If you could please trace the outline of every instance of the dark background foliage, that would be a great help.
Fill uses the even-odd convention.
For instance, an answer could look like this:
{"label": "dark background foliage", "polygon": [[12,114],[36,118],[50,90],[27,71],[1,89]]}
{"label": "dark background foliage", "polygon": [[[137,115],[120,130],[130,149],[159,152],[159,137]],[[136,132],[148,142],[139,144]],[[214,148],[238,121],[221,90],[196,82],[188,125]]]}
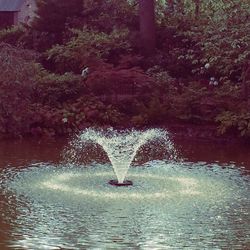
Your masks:
{"label": "dark background foliage", "polygon": [[[246,137],[250,137],[250,104],[249,100],[250,62],[250,21],[249,17],[250,5],[248,0],[188,1],[155,1],[155,12],[156,43],[153,53],[145,55],[141,49],[139,13],[137,1],[117,0],[102,1],[94,0],[74,0],[70,1],[50,0],[38,0],[37,16],[31,26],[10,27],[0,31],[0,133],[11,135],[49,135],[66,134],[90,126],[116,126],[120,127],[137,126],[153,126],[165,123],[208,124],[218,127],[218,133],[234,133]],[[87,66],[89,70],[88,77],[82,77],[81,72]]]}

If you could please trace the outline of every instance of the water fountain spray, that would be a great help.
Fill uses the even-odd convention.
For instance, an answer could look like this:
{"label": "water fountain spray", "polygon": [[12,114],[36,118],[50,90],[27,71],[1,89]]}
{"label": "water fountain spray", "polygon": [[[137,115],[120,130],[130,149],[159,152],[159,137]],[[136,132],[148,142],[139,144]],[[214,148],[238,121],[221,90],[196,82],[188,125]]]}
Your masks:
{"label": "water fountain spray", "polygon": [[84,148],[86,144],[92,143],[100,145],[106,153],[112,165],[115,174],[118,180],[110,180],[109,184],[116,186],[128,186],[133,184],[133,182],[129,180],[125,180],[127,173],[132,162],[139,148],[145,144],[151,141],[156,140],[161,140],[165,142],[164,144],[168,149],[169,153],[174,150],[173,146],[166,131],[159,129],[151,129],[143,131],[128,130],[121,132],[111,129],[105,131],[101,130],[87,129],[81,133],[73,144],[78,147]]}

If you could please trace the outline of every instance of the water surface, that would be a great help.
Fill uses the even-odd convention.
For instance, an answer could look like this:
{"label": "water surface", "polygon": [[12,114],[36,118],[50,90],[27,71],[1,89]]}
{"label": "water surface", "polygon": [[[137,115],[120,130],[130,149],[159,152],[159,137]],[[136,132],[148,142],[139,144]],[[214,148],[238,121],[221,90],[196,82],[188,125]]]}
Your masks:
{"label": "water surface", "polygon": [[[113,170],[104,153],[100,151],[96,152],[90,150],[82,157],[88,160],[79,165],[66,164],[61,154],[68,140],[60,140],[36,140],[6,141],[0,143],[0,212],[0,249],[250,249],[250,217],[249,176],[247,171],[250,167],[249,147],[241,144],[235,145],[211,142],[183,140],[175,139],[175,145],[182,161],[177,163],[164,158],[161,150],[147,149],[146,153],[139,152],[126,178],[133,180],[134,187],[118,188],[107,185],[108,179],[114,179]],[[96,162],[90,162],[93,157],[97,158]]]}

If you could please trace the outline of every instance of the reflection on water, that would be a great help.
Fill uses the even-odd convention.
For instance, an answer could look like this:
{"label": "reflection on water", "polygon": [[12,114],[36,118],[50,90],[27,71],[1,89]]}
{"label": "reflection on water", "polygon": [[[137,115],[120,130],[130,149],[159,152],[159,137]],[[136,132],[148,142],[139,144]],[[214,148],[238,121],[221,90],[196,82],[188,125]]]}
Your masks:
{"label": "reflection on water", "polygon": [[[247,154],[245,158],[240,154],[228,154],[224,147],[216,146],[212,144],[198,147],[184,144],[177,146],[185,161],[178,164],[161,160],[151,161],[140,167],[135,167],[130,170],[128,176],[135,184],[131,187],[114,187],[107,184],[108,180],[114,179],[114,174],[109,163],[105,164],[93,164],[89,167],[71,165],[67,166],[59,164],[61,151],[63,143],[36,144],[37,142],[21,142],[5,150],[0,173],[0,249],[184,249],[250,249],[250,218],[249,175],[243,175],[243,170],[231,162],[235,156],[242,166],[248,166]],[[14,148],[21,151],[15,153],[12,160],[10,150]],[[215,153],[209,156],[212,149]],[[216,153],[220,152],[220,158]]]}

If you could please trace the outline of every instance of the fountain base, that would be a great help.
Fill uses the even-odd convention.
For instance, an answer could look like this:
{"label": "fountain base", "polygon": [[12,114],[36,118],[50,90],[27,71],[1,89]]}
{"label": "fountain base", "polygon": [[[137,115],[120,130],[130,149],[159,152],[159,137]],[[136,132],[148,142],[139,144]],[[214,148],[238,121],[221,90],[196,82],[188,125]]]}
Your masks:
{"label": "fountain base", "polygon": [[110,180],[108,183],[111,185],[120,187],[118,186],[129,186],[133,185],[133,182],[129,180],[126,180],[122,183],[120,183],[116,180]]}

